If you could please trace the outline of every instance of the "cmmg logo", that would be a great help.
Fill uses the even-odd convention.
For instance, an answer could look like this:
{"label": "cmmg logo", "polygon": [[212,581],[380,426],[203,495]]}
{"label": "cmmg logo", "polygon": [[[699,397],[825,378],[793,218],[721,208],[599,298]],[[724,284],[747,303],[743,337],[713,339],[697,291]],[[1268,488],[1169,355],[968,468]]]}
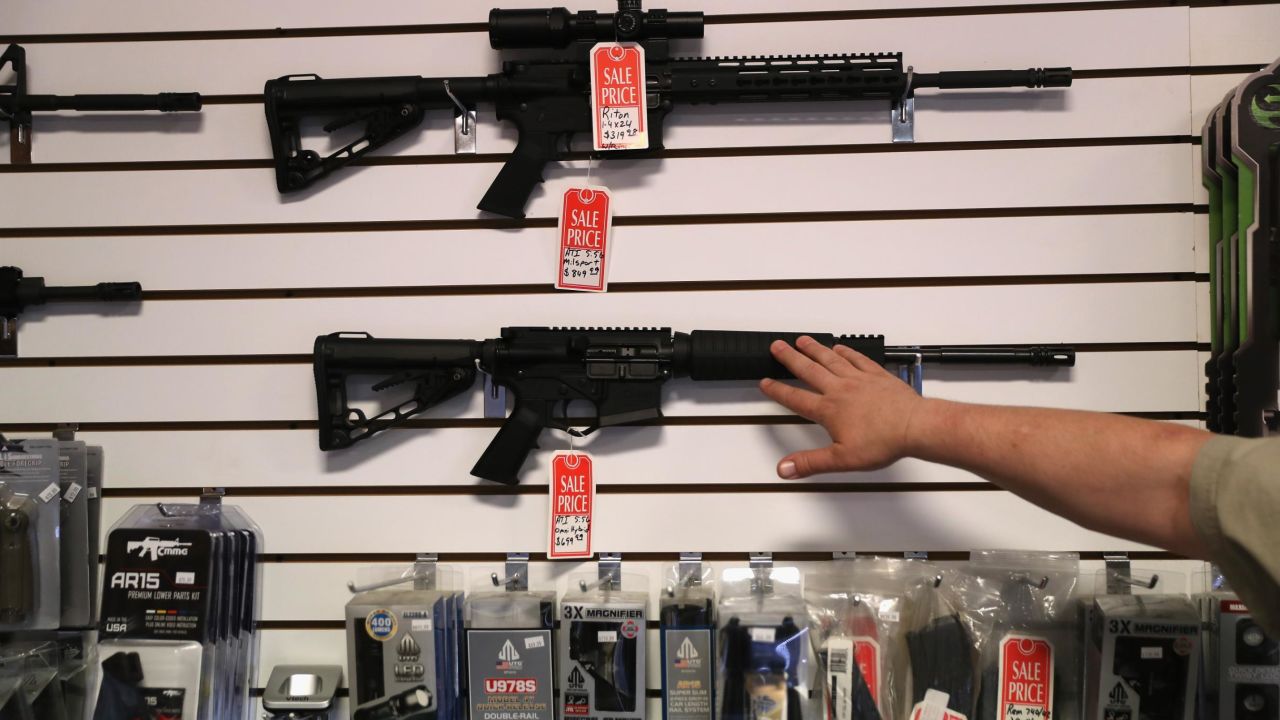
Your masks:
{"label": "cmmg logo", "polygon": [[178,540],[163,540],[157,537],[147,537],[140,541],[131,541],[127,543],[126,554],[136,554],[143,559],[158,560],[162,557],[185,556],[189,555],[190,542],[184,543]]}

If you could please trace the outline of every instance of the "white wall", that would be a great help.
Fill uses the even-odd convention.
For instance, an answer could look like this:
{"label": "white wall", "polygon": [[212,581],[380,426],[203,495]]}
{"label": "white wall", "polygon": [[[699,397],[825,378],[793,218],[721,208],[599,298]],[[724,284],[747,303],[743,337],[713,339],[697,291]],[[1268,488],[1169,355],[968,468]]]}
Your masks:
{"label": "white wall", "polygon": [[[881,105],[681,108],[671,118],[664,159],[606,163],[592,172],[615,191],[617,246],[608,296],[553,294],[554,197],[587,174],[585,160],[553,167],[522,231],[472,210],[516,137],[482,107],[479,161],[452,158],[447,118],[436,117],[389,152],[410,163],[362,168],[299,198],[276,194],[261,107],[250,99],[266,79],[288,73],[475,75],[498,67],[480,26],[488,5],[392,0],[373,9],[337,0],[199,3],[13,0],[6,9],[4,39],[26,43],[33,92],[200,91],[214,100],[199,117],[39,117],[31,168],[0,167],[0,260],[61,285],[136,278],[158,295],[135,309],[64,308],[27,315],[19,361],[0,363],[0,430],[12,434],[76,420],[108,453],[108,522],[132,504],[224,485],[267,532],[264,673],[276,662],[343,662],[340,626],[345,582],[363,562],[397,562],[426,550],[474,569],[510,550],[542,551],[545,453],[533,458],[520,491],[488,493],[466,471],[493,432],[474,396],[430,412],[432,427],[390,433],[344,453],[322,455],[315,447],[314,400],[307,354],[314,335],[360,329],[388,337],[489,337],[505,324],[628,325],[885,333],[890,343],[1076,343],[1084,348],[1074,371],[935,372],[925,392],[941,397],[1127,412],[1198,422],[1205,319],[1202,201],[1192,142],[1208,109],[1249,70],[1279,54],[1280,5],[1100,7],[1045,12],[1028,2],[963,14],[976,0],[807,2],[781,3],[680,0],[671,9],[702,8],[714,15],[704,42],[683,49],[712,55],[900,49],[920,71],[1070,65],[1081,72],[1070,91],[920,94],[916,148],[892,146]],[[607,430],[585,444],[596,453],[600,487],[597,547],[644,557],[638,566],[653,576],[681,550],[715,551],[726,562],[764,548],[809,561],[835,550],[962,552],[993,545],[1079,551],[1150,550],[1057,519],[964,473],[911,461],[879,473],[782,484],[772,466],[787,450],[821,443],[821,430],[793,422],[744,384],[725,388],[676,383],[666,392],[664,426]],[[569,568],[536,560],[535,582],[553,583]],[[547,449],[568,444],[548,433]]]}

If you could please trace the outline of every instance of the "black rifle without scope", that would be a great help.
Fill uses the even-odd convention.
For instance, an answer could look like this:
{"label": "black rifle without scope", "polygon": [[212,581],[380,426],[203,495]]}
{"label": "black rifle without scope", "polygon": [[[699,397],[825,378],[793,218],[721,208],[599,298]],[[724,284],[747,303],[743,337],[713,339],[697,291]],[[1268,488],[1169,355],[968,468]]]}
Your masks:
{"label": "black rifle without scope", "polygon": [[[636,329],[507,327],[497,339],[478,340],[377,339],[366,333],[337,333],[316,338],[313,363],[317,394],[320,449],[342,449],[381,431],[400,425],[419,413],[471,388],[478,370],[489,374],[495,385],[509,389],[516,399],[513,410],[471,472],[482,479],[512,484],[543,429],[589,426],[584,434],[608,426],[648,421],[660,418],[661,385],[671,378],[686,377],[696,381],[756,380],[767,377],[790,378],[790,373],[773,359],[768,346],[778,338],[792,343],[804,333],[717,331],[672,332],[669,328]],[[1074,365],[1075,349],[1063,346],[1005,347],[928,346],[924,347],[885,347],[883,335],[807,334],[826,346],[845,345],[880,363],[1000,364],[1068,367]],[[348,378],[358,375],[387,375],[386,379],[371,386],[374,392],[408,383],[413,389],[412,397],[372,417],[348,403]],[[584,400],[594,411],[590,417],[569,416],[569,404]]]}
{"label": "black rifle without scope", "polygon": [[0,56],[0,72],[8,65],[15,77],[11,84],[0,85],[0,120],[6,120],[10,126],[11,164],[29,164],[31,160],[32,113],[66,110],[77,111],[153,111],[168,112],[201,110],[202,102],[199,93],[120,94],[34,95],[28,94],[25,55],[25,49],[18,45],[10,45]]}
{"label": "black rifle without scope", "polygon": [[[565,157],[571,135],[590,132],[592,124],[587,54],[597,41],[636,41],[645,48],[650,148],[646,150],[614,151],[611,156],[642,157],[663,149],[664,116],[680,104],[843,101],[871,98],[889,100],[897,140],[908,140],[916,88],[1066,87],[1071,84],[1071,68],[917,73],[904,65],[902,53],[867,53],[757,57],[671,58],[670,40],[703,37],[701,12],[642,11],[635,0],[620,0],[619,13],[571,12],[563,8],[490,11],[489,40],[494,49],[535,48],[544,51],[537,59],[504,61],[501,72],[481,77],[430,78],[411,76],[322,80],[318,75],[290,75],[265,83],[264,99],[279,192],[296,192],[418,126],[428,110],[451,110],[464,121],[479,103],[494,103],[498,119],[514,122],[520,134],[516,148],[478,205],[481,210],[511,217],[523,217],[528,198],[542,179],[546,163]],[[328,132],[356,123],[361,136],[327,156],[302,147],[301,130],[303,119],[335,117],[324,129]]]}
{"label": "black rifle without scope", "polygon": [[53,302],[119,302],[136,301],[142,299],[142,288],[138,282],[110,282],[87,286],[48,287],[43,277],[26,277],[19,267],[0,267],[0,356],[15,356],[16,352],[18,316],[28,307]]}

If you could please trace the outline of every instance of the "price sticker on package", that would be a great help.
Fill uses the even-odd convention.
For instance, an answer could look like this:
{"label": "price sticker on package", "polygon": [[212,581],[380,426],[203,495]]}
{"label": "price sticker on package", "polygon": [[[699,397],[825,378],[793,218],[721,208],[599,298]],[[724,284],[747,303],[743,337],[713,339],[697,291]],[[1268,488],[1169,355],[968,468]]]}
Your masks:
{"label": "price sticker on package", "polygon": [[637,44],[597,43],[590,52],[591,106],[593,117],[593,146],[595,150],[628,150],[649,148],[644,49]]}
{"label": "price sticker on package", "polygon": [[550,523],[548,558],[552,559],[587,558],[592,557],[591,540],[595,494],[592,458],[587,453],[572,451],[563,451],[555,453],[551,464]]}
{"label": "price sticker on package", "polygon": [[608,251],[611,226],[611,197],[607,189],[600,187],[567,189],[563,198],[559,222],[558,274],[554,286],[559,289],[593,292],[605,292],[607,288]]}
{"label": "price sticker on package", "polygon": [[1000,659],[998,686],[998,720],[1047,720],[1053,716],[1053,698],[1054,652],[1052,644],[1048,640],[1039,637],[1009,634],[999,644]]}

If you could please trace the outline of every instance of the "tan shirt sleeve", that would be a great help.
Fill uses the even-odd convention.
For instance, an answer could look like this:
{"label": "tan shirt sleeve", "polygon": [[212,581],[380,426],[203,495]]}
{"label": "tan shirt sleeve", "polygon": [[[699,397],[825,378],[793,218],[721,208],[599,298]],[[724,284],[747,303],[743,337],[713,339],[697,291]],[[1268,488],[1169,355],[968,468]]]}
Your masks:
{"label": "tan shirt sleeve", "polygon": [[1249,439],[1221,436],[1206,442],[1195,460],[1190,486],[1192,521],[1204,541],[1211,559],[1217,564],[1256,620],[1274,637],[1280,637],[1280,439]]}

